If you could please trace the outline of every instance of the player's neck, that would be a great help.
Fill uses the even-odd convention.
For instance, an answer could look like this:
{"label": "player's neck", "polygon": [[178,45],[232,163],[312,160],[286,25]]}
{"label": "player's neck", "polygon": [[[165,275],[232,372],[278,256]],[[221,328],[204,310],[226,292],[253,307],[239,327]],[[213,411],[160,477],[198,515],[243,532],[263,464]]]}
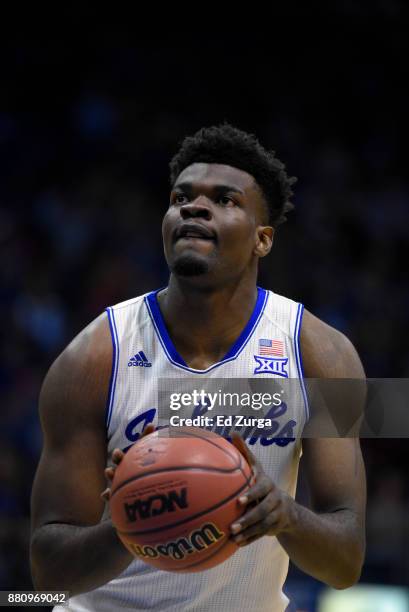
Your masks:
{"label": "player's neck", "polygon": [[254,282],[240,282],[212,291],[196,290],[172,276],[167,289],[158,296],[160,308],[169,333],[178,351],[190,365],[193,358],[202,359],[201,366],[197,369],[203,369],[222,358],[242,332],[252,313],[257,297],[257,290]]}

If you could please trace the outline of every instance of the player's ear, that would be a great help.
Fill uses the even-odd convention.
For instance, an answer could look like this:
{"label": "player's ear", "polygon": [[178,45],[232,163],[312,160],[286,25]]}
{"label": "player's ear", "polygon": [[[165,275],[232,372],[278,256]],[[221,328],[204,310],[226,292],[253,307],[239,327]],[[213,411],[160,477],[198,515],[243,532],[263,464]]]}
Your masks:
{"label": "player's ear", "polygon": [[272,247],[273,241],[274,232],[274,228],[270,226],[258,226],[256,230],[256,246],[255,244],[254,254],[259,257],[265,257],[270,251]]}

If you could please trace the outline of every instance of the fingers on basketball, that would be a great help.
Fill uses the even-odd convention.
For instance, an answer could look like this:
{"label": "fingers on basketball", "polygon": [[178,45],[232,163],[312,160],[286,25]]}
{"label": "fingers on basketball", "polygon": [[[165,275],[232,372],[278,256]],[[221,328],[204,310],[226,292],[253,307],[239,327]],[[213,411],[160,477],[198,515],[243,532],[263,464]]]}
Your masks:
{"label": "fingers on basketball", "polygon": [[[109,467],[104,470],[105,477],[111,485],[114,476],[116,467],[120,464],[124,456],[124,452],[118,448],[115,448],[112,454],[112,460],[115,465],[114,467]],[[142,438],[154,432],[155,428],[153,424],[149,424],[142,433],[141,438]],[[101,494],[101,498],[105,500],[105,501],[109,501],[111,494],[111,490],[108,486]]]}
{"label": "fingers on basketball", "polygon": [[150,425],[147,425],[142,434],[141,437],[142,438],[154,432],[155,430],[155,426],[152,424],[148,424]]}

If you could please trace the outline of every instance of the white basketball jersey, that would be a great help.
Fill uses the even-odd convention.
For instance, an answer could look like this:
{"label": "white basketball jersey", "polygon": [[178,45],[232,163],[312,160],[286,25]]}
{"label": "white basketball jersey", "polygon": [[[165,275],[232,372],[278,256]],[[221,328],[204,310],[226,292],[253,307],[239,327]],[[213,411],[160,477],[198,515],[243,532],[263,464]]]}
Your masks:
{"label": "white basketball jersey", "polygon": [[[222,360],[203,371],[189,368],[177,351],[167,331],[157,300],[157,291],[127,301],[107,309],[113,344],[113,366],[107,408],[108,456],[117,447],[125,449],[134,443],[148,423],[158,424],[158,379],[210,378],[229,379],[270,379],[275,381],[287,378],[297,379],[297,392],[292,394],[291,405],[283,406],[274,413],[274,428],[255,432],[253,427],[239,428],[251,450],[260,459],[265,471],[280,488],[294,498],[301,450],[300,437],[307,418],[307,407],[299,343],[303,305],[258,287],[258,296],[252,315],[240,336]],[[118,610],[207,611],[255,611],[284,612],[289,602],[282,589],[288,570],[288,556],[275,537],[265,536],[238,551],[226,561],[212,569],[197,573],[179,573],[160,571],[138,559],[134,560],[122,574],[102,587],[72,598],[68,609],[79,612],[85,611],[112,612]]]}

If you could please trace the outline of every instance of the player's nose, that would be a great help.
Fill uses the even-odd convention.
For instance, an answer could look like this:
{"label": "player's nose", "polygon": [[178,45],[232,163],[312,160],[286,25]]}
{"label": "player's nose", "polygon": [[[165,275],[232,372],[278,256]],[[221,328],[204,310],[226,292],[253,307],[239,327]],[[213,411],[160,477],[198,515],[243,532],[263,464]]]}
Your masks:
{"label": "player's nose", "polygon": [[211,209],[207,206],[205,198],[198,198],[191,202],[184,204],[180,207],[180,213],[183,220],[186,220],[190,218],[202,218],[206,220],[211,220],[212,216]]}

